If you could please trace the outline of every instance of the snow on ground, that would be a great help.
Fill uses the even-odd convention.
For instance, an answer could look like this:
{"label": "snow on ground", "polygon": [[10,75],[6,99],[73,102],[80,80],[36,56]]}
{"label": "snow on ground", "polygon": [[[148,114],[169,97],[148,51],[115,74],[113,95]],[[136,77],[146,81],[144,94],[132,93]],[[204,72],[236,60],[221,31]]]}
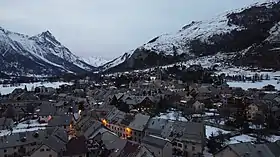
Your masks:
{"label": "snow on ground", "polygon": [[[39,130],[43,130],[47,128],[45,127],[32,127],[34,128],[30,128],[13,130],[12,133],[29,132]],[[0,138],[2,136],[6,136],[11,134],[11,131],[9,130],[0,130]]]}
{"label": "snow on ground", "polygon": [[219,71],[215,73],[220,74],[222,74],[223,73],[230,76],[237,75],[242,75],[250,77],[251,75],[251,77],[255,75],[256,73],[260,75],[268,75],[272,78],[279,77],[280,75],[280,71],[270,72],[271,71],[259,70],[253,71],[251,70],[247,67],[237,67],[231,66],[233,67],[226,66],[224,67],[219,67],[218,69]]}
{"label": "snow on ground", "polygon": [[3,95],[9,94],[13,92],[13,90],[17,88],[21,88],[24,89],[25,87],[26,86],[29,91],[33,88],[40,86],[50,87],[57,88],[61,85],[67,84],[69,85],[73,83],[63,82],[37,82],[35,83],[24,83],[19,85],[21,86],[14,86],[4,87],[0,85],[0,93]]}
{"label": "snow on ground", "polygon": [[30,127],[40,127],[45,126],[48,124],[46,123],[39,123],[38,120],[31,120],[29,121],[25,121],[21,123],[20,123],[14,128],[18,129]]}
{"label": "snow on ground", "polygon": [[201,117],[216,116],[219,116],[219,114],[217,113],[210,112],[206,112],[203,114],[192,114],[192,117],[198,118]]}
{"label": "snow on ground", "polygon": [[[28,125],[28,121],[25,121],[13,127],[13,129],[12,133],[27,132],[33,131],[46,129],[46,127],[47,123],[43,123],[41,124],[37,122],[39,121],[35,120],[30,120]],[[11,131],[9,130],[0,130],[0,136],[5,136],[11,134]]]}
{"label": "snow on ground", "polygon": [[203,121],[209,122],[214,124],[225,125],[225,121],[226,120],[222,119],[218,118],[220,119],[207,119]]}
{"label": "snow on ground", "polygon": [[251,142],[256,141],[256,138],[246,135],[243,134],[241,135],[230,138],[230,139],[228,143],[229,144],[233,144],[247,142]]}
{"label": "snow on ground", "polygon": [[230,131],[227,131],[219,128],[206,125],[205,127],[206,131],[206,137],[209,138],[213,132],[214,135],[218,135],[219,130],[220,131],[224,134],[230,133]]}
{"label": "snow on ground", "polygon": [[250,88],[255,88],[260,89],[267,85],[270,85],[268,84],[275,86],[275,89],[280,90],[280,84],[276,83],[279,81],[275,80],[264,80],[260,82],[256,82],[254,83],[250,81],[251,82],[227,82],[227,84],[231,87],[240,87],[244,89],[245,90],[249,89]]}
{"label": "snow on ground", "polygon": [[280,140],[280,136],[272,135],[268,137],[265,138],[269,141],[272,142],[277,142],[275,141]]}
{"label": "snow on ground", "polygon": [[160,116],[155,117],[157,118],[164,119],[173,120],[184,121],[188,121],[184,116],[183,118],[182,113],[181,111],[169,110],[168,109],[167,113],[160,113]]}

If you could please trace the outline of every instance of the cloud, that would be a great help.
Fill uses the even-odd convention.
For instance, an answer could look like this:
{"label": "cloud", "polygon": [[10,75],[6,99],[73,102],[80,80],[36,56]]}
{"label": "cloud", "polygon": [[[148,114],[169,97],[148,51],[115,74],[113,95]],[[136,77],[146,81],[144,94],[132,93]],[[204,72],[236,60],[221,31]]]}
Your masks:
{"label": "cloud", "polygon": [[49,30],[65,45],[78,55],[83,56],[101,56],[109,58],[115,57],[131,49],[138,47],[155,36],[162,34],[176,31],[186,24],[192,21],[207,19],[224,12],[251,4],[261,0],[168,0],[81,0],[13,0],[1,0],[0,11],[0,25],[5,28],[14,31],[30,35],[38,34],[43,31]]}

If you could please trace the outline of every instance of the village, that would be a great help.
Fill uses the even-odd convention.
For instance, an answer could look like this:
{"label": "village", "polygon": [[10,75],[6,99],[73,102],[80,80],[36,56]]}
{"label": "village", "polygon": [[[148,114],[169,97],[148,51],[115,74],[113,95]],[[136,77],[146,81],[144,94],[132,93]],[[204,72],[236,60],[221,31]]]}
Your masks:
{"label": "village", "polygon": [[129,157],[133,156],[140,157],[221,157],[227,156],[234,157],[252,156],[275,157],[280,155],[280,134],[279,130],[280,114],[280,95],[273,85],[267,85],[260,89],[251,89],[245,90],[240,87],[230,87],[225,80],[219,83],[188,82],[177,79],[163,79],[161,74],[156,71],[137,74],[106,75],[97,81],[89,77],[83,79],[75,80],[73,84],[62,85],[58,88],[39,86],[31,90],[24,88],[15,88],[12,93],[1,96],[0,104],[0,157]]}

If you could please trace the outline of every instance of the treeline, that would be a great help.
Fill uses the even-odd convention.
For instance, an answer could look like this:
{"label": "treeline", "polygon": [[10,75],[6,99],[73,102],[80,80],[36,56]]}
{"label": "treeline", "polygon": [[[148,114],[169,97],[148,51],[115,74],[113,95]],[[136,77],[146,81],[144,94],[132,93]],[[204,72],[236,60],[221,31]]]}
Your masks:
{"label": "treeline", "polygon": [[165,70],[164,69],[164,73],[175,78],[176,79],[182,80],[184,82],[203,83],[209,83],[222,84],[224,81],[224,79],[220,76],[215,75],[212,70],[212,69],[203,68],[201,65],[192,65],[188,67],[187,67],[183,65],[175,65],[171,67],[170,67]]}
{"label": "treeline", "polygon": [[221,74],[224,75],[226,80],[239,81],[244,81],[242,82],[251,81],[254,82],[252,83],[264,80],[270,80],[270,76],[267,74],[263,75],[265,74],[260,74],[256,73],[252,76],[240,75],[231,75],[231,77],[228,73],[225,77],[225,74]]}

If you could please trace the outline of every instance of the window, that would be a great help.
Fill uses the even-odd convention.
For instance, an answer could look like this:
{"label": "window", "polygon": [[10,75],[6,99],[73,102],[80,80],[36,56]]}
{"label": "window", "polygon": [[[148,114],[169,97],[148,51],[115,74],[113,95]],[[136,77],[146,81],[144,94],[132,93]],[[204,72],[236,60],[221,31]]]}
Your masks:
{"label": "window", "polygon": [[50,157],[52,157],[51,153],[49,156]]}
{"label": "window", "polygon": [[195,146],[192,146],[192,151],[195,151]]}
{"label": "window", "polygon": [[185,149],[187,149],[187,144],[185,144]]}
{"label": "window", "polygon": [[4,153],[7,152],[6,148],[5,150],[4,148]]}
{"label": "window", "polygon": [[66,129],[66,125],[64,125],[64,129]]}
{"label": "window", "polygon": [[40,149],[40,152],[43,152],[44,150],[45,149]]}
{"label": "window", "polygon": [[49,147],[48,149],[47,147],[46,151],[50,151]]}
{"label": "window", "polygon": [[16,149],[16,147],[13,148]]}
{"label": "window", "polygon": [[8,157],[7,153],[6,155],[5,153],[4,157]]}
{"label": "window", "polygon": [[177,146],[182,147],[182,144],[180,143],[177,144],[179,145]]}

